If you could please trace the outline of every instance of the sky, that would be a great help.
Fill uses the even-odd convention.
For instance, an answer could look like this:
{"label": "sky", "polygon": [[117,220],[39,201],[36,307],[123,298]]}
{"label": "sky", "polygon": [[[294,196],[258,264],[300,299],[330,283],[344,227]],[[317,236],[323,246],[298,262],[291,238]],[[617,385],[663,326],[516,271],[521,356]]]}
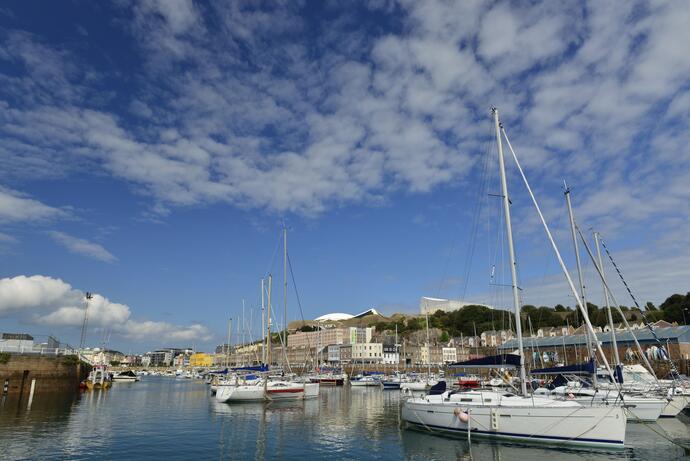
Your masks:
{"label": "sky", "polygon": [[[260,279],[272,273],[277,325],[283,322],[282,226],[286,225],[292,273],[287,300],[289,321],[334,312],[357,313],[373,307],[385,314],[418,311],[420,296],[452,297],[510,308],[504,226],[500,212],[497,158],[490,109],[495,106],[574,278],[574,259],[563,195],[565,179],[571,188],[576,220],[584,232],[599,231],[639,300],[658,304],[671,294],[690,290],[690,54],[690,11],[684,1],[560,2],[508,1],[264,1],[121,0],[109,2],[4,2],[0,9],[0,330],[55,336],[72,345],[79,343],[85,292],[92,292],[86,342],[136,353],[164,346],[191,346],[205,351],[224,341],[229,317],[245,336],[259,335]],[[539,305],[575,304],[512,160],[506,157],[522,302]],[[602,292],[591,262],[582,254],[588,299],[601,305]],[[608,264],[606,273],[621,305],[632,303]]]}

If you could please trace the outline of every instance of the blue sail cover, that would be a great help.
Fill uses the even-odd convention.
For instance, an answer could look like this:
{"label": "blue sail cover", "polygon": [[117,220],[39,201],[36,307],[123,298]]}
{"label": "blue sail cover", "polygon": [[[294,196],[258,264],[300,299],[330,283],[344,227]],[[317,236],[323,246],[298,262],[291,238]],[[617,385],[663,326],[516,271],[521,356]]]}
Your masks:
{"label": "blue sail cover", "polygon": [[258,365],[256,366],[251,366],[239,367],[233,368],[233,371],[249,371],[264,372],[268,372],[269,370],[268,366],[266,365]]}
{"label": "blue sail cover", "polygon": [[565,366],[536,369],[531,370],[529,374],[539,374],[543,375],[554,374],[559,374],[592,375],[596,372],[596,366],[594,360],[590,360],[590,361],[583,363]]}
{"label": "blue sail cover", "polygon": [[520,356],[515,354],[505,354],[501,355],[490,356],[455,363],[448,366],[452,368],[518,368],[520,365]]}
{"label": "blue sail cover", "polygon": [[228,372],[228,368],[223,369],[225,370],[217,371],[210,371],[209,374],[227,374]]}

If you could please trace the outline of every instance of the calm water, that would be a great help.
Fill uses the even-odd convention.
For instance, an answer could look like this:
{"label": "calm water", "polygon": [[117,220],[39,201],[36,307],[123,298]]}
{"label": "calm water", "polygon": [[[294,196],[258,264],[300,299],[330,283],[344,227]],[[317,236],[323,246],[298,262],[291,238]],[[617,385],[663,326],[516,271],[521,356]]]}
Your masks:
{"label": "calm water", "polygon": [[[382,460],[471,459],[467,441],[400,429],[398,392],[367,388],[322,388],[319,400],[273,404],[220,405],[209,397],[208,388],[203,382],[160,377],[143,377],[139,383],[117,383],[108,391],[85,393],[78,397],[38,396],[27,411],[26,402],[6,401],[0,408],[0,459],[19,460],[51,459],[56,460],[112,459],[119,457],[138,460],[229,459],[378,459]],[[471,460],[515,460],[528,459],[538,461],[569,460],[690,460],[689,455],[656,432],[690,443],[690,419],[668,419],[653,425],[629,424],[627,438],[628,448],[620,452],[598,452],[536,448],[472,440]]]}

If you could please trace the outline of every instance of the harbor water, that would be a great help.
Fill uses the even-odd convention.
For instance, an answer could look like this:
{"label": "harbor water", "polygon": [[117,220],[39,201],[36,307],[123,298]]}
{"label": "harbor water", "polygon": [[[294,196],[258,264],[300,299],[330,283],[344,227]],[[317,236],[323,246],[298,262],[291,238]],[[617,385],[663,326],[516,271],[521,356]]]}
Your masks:
{"label": "harbor water", "polygon": [[436,434],[405,429],[400,419],[400,393],[376,388],[322,387],[319,399],[295,402],[243,404],[230,405],[216,402],[209,394],[209,388],[203,381],[147,376],[137,383],[115,383],[111,389],[74,395],[36,395],[29,406],[27,399],[0,401],[0,460],[101,460],[105,459],[158,460],[214,459],[219,460],[273,459],[388,460],[516,460],[527,459],[535,461],[571,460],[690,460],[690,454],[678,445],[690,446],[690,420],[687,416],[659,421],[653,424],[628,424],[626,449],[619,451],[568,450],[503,443],[473,439],[469,445],[465,438],[450,438]]}

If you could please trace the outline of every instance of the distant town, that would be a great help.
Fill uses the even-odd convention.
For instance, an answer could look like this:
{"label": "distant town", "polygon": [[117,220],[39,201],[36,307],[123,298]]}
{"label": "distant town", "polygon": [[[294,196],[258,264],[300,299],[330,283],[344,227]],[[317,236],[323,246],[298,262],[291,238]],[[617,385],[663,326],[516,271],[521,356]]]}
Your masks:
{"label": "distant town", "polygon": [[[323,315],[313,320],[291,322],[286,331],[272,333],[271,365],[300,369],[317,366],[339,368],[360,366],[375,367],[420,367],[429,365],[437,367],[494,353],[498,350],[511,351],[517,348],[511,313],[488,306],[447,299],[421,297],[418,315],[396,314],[386,318],[373,308],[357,314],[332,313]],[[265,363],[268,355],[263,342],[259,339],[244,343],[220,344],[212,351],[199,351],[192,347],[167,346],[141,354],[127,354],[105,347],[91,347],[78,351],[80,356],[92,364],[101,364],[119,367],[166,367],[187,368],[232,367]],[[542,365],[546,362],[571,362],[587,355],[585,329],[580,315],[572,308],[559,305],[553,308],[525,305],[522,310],[526,355],[531,365]],[[652,361],[661,355],[643,320],[649,321],[673,358],[688,360],[690,356],[690,328],[687,324],[690,294],[671,296],[658,307],[647,302],[644,313],[637,309],[621,308],[641,344],[649,343],[645,352]],[[1,333],[0,352],[33,352],[45,355],[63,353],[70,347],[52,336],[41,341],[26,333]],[[588,310],[600,343],[610,349],[611,335],[605,310],[589,303]],[[626,330],[620,315],[616,313],[614,326],[621,355],[631,361],[637,359],[630,334]]]}

